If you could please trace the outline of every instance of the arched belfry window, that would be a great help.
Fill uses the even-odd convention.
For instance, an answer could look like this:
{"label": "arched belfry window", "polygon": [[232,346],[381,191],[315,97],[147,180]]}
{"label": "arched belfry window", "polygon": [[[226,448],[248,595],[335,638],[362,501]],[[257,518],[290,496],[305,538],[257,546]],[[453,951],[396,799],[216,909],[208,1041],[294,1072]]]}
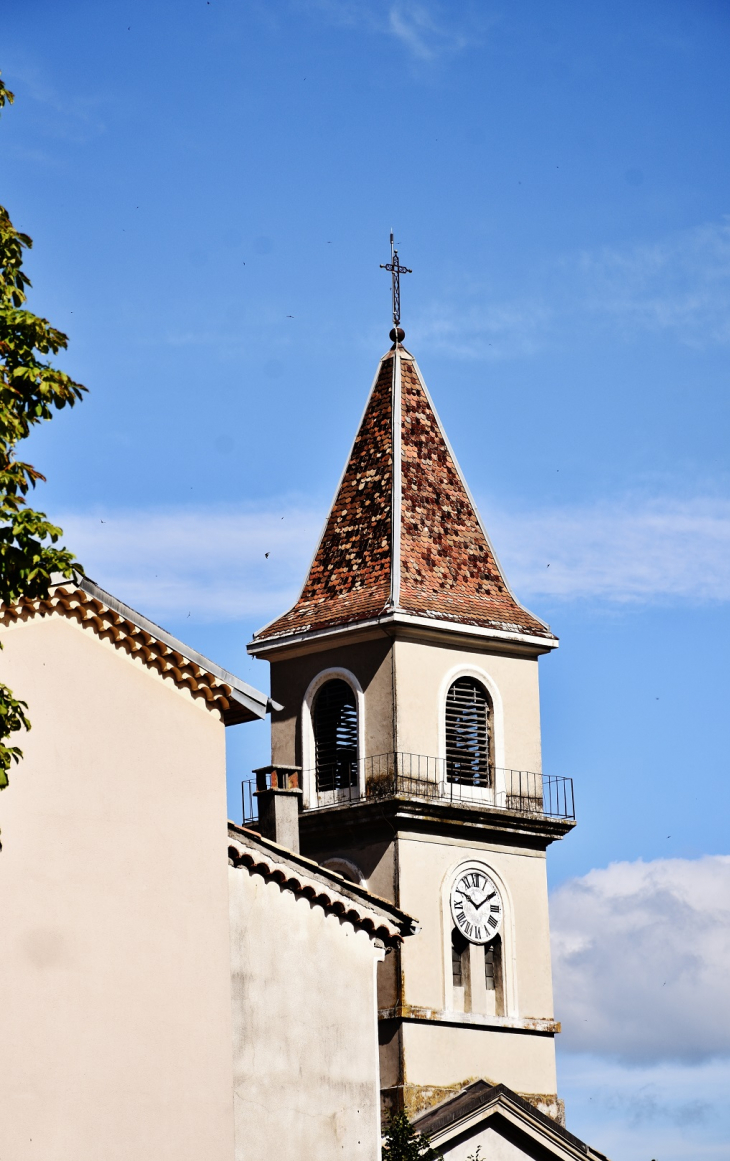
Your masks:
{"label": "arched belfry window", "polygon": [[322,685],[315,697],[312,716],[316,759],[316,779],[318,792],[332,791],[357,785],[358,741],[358,718],[355,692],[343,679],[335,678]]}
{"label": "arched belfry window", "polygon": [[454,681],[447,694],[445,727],[447,776],[449,781],[476,786],[488,787],[492,785],[492,748],[493,744],[492,711],[491,703],[486,689],[477,679],[466,676]]}

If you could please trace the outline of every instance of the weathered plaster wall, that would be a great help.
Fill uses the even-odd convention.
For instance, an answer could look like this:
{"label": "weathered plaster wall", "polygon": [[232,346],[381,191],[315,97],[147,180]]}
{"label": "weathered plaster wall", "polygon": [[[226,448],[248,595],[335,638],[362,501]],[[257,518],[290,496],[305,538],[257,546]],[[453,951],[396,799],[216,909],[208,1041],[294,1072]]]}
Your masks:
{"label": "weathered plaster wall", "polygon": [[33,729],[21,742],[26,755],[0,799],[3,850],[0,854],[0,974],[4,996],[0,1008],[0,1157],[9,1161],[229,1161],[233,1154],[231,1083],[229,939],[227,902],[224,726],[203,704],[71,619],[55,616],[21,623],[2,631],[1,678],[29,703]]}
{"label": "weathered plaster wall", "polygon": [[375,967],[383,953],[368,934],[289,890],[244,868],[230,868],[230,882],[234,1037],[234,1107],[236,1130],[236,1161],[270,1161],[273,1126],[276,1140],[275,1161],[337,1161],[378,1161],[380,1154],[379,1088],[375,988]]}
{"label": "weathered plaster wall", "polygon": [[[478,1028],[454,1028],[444,1024],[407,1023],[403,1027],[403,1039],[406,1064],[406,1084],[425,1089],[447,1089],[453,1086],[461,1086],[477,1078],[502,1083],[522,1094],[554,1096],[556,1089],[555,1054],[553,1038],[543,1036],[529,1036],[516,1032],[488,1031]],[[443,1093],[435,1099],[443,1099]]]}

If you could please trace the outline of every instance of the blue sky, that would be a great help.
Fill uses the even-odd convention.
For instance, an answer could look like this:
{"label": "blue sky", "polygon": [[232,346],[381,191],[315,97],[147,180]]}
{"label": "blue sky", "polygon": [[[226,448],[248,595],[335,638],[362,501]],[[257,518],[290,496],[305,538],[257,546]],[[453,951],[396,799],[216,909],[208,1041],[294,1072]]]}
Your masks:
{"label": "blue sky", "polygon": [[[39,496],[95,579],[252,683],[266,687],[266,667],[244,655],[250,632],[287,607],[303,577],[389,330],[388,232],[392,224],[411,274],[403,279],[403,326],[516,592],[561,636],[561,649],[541,664],[545,768],[575,778],[579,828],[550,855],[557,944],[556,994],[564,1024],[560,1075],[571,1127],[615,1159],[726,1158],[730,1126],[719,1095],[730,1079],[730,1016],[709,931],[730,930],[727,881],[730,486],[727,463],[730,332],[730,9],[711,1],[582,3],[301,0],[143,0],[9,2],[4,10],[1,68],[18,101],[0,122],[2,201],[36,243],[27,265],[35,286],[32,306],[71,336],[65,366],[91,388],[87,400],[33,437],[31,457],[49,477]],[[630,978],[625,985],[635,1000],[599,998],[600,963],[631,934],[626,915],[644,917],[648,905],[665,955],[646,985],[664,988],[666,969],[677,978],[671,1001],[654,1007]],[[610,942],[585,912],[582,1012],[569,988],[571,917],[595,887],[617,926]],[[691,1003],[701,973],[715,1013],[690,1057],[652,1033]],[[237,814],[237,782],[268,757],[264,728],[230,731],[231,813]],[[601,1003],[627,1026],[624,1040],[606,1032]],[[644,1020],[651,1051],[642,1055],[627,1025]],[[703,950],[687,956],[689,931]]]}

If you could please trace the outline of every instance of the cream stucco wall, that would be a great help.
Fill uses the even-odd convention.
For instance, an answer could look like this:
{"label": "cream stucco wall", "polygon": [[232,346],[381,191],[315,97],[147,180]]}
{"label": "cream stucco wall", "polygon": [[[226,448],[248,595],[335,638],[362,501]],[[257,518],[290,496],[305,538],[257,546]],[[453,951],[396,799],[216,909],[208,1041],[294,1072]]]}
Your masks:
{"label": "cream stucco wall", "polygon": [[397,720],[397,750],[439,757],[445,756],[443,729],[445,700],[449,686],[457,677],[466,674],[481,678],[491,693],[494,706],[495,744],[495,762],[497,766],[540,773],[541,767],[538,670],[537,658],[486,651],[482,648],[447,645],[400,638],[394,642],[395,660]]}
{"label": "cream stucco wall", "polygon": [[393,748],[392,664],[389,638],[379,633],[375,638],[351,642],[340,646],[302,651],[294,650],[273,658],[271,664],[271,697],[285,708],[272,714],[272,762],[297,765],[313,763],[313,754],[302,737],[302,708],[309,688],[322,672],[331,669],[351,673],[364,694],[364,720],[362,724],[364,752],[360,757],[390,752]]}
{"label": "cream stucco wall", "polygon": [[540,773],[541,763],[538,667],[537,657],[485,650],[484,645],[464,639],[421,640],[414,636],[402,636],[392,639],[380,635],[371,640],[355,641],[335,647],[300,646],[272,659],[271,676],[272,697],[284,705],[284,709],[272,715],[272,762],[300,765],[304,759],[302,707],[308,689],[322,672],[330,669],[350,671],[364,693],[363,757],[395,751],[438,757],[444,757],[443,719],[446,691],[456,676],[467,673],[480,677],[491,691],[495,714],[495,759],[497,766]]}
{"label": "cream stucco wall", "polygon": [[238,867],[230,869],[231,924],[234,1033],[234,1100],[237,1161],[300,1161],[307,1157],[322,1161],[378,1161],[380,1154],[379,1086],[375,985],[376,964],[384,953],[367,933],[277,883]]}
{"label": "cream stucco wall", "polygon": [[[489,1125],[475,1131],[471,1129],[460,1138],[455,1138],[445,1143],[437,1143],[437,1147],[447,1161],[468,1161],[480,1150],[479,1156],[486,1161],[523,1161],[532,1154],[523,1147],[527,1142],[517,1145]],[[553,1154],[556,1158],[562,1155],[562,1150]],[[545,1156],[544,1150],[540,1155]]]}
{"label": "cream stucco wall", "polygon": [[[491,828],[485,814],[479,828],[450,817],[447,809],[441,820],[397,821],[389,834],[378,828],[375,812],[362,817],[362,830],[343,819],[340,835],[323,820],[302,825],[304,849],[315,858],[345,857],[360,868],[370,889],[390,899],[418,920],[421,929],[380,969],[379,1002],[383,1014],[381,1064],[384,1088],[398,1084],[434,1092],[476,1077],[502,1082],[522,1093],[554,1097],[556,1086],[545,842],[528,824]],[[350,670],[361,685],[365,757],[383,751],[390,731],[390,747],[403,753],[445,758],[445,699],[452,681],[469,674],[484,682],[493,704],[495,789],[484,793],[484,805],[508,806],[512,779],[500,770],[541,772],[540,710],[537,655],[507,645],[413,626],[399,629],[391,639],[323,647],[321,643],[299,644],[272,664],[272,692],[289,706],[273,736],[278,760],[289,761],[308,725],[300,710],[307,686],[322,670],[336,666]],[[495,992],[488,995],[483,981],[472,990],[480,1004],[459,1023],[451,973],[451,926],[447,892],[460,864],[475,859],[486,864],[500,887],[504,904],[501,1009],[498,1016]],[[540,782],[525,781],[530,793],[541,794]]]}
{"label": "cream stucco wall", "polygon": [[227,891],[224,727],[217,714],[77,622],[55,614],[3,629],[0,677],[28,702],[33,730],[20,740],[26,756],[0,798],[3,850],[0,856],[0,975],[4,991],[0,1011],[0,1158],[16,1161],[231,1161],[233,1150],[229,945]]}
{"label": "cream stucco wall", "polygon": [[545,853],[513,849],[471,839],[467,844],[452,838],[423,834],[404,834],[398,837],[399,890],[398,905],[418,918],[422,930],[406,942],[402,950],[405,1003],[437,1009],[450,1008],[451,980],[450,940],[452,925],[448,901],[449,890],[460,864],[477,860],[488,868],[499,887],[503,902],[502,947],[506,1016],[530,1019],[551,1020],[553,1011]]}
{"label": "cream stucco wall", "polygon": [[[422,929],[401,948],[403,1004],[433,1012],[433,1020],[404,1025],[404,1048],[408,1085],[446,1086],[477,1077],[503,1083],[521,1093],[554,1094],[557,1087],[553,1036],[510,1029],[508,1023],[552,1020],[553,1011],[545,854],[481,843],[420,834],[402,835],[398,837],[399,907],[418,917]],[[502,933],[502,971],[504,983],[504,1021],[500,1027],[447,1023],[453,1009],[450,942],[452,924],[448,900],[449,889],[460,865],[475,860],[485,865],[500,888],[504,910]]]}

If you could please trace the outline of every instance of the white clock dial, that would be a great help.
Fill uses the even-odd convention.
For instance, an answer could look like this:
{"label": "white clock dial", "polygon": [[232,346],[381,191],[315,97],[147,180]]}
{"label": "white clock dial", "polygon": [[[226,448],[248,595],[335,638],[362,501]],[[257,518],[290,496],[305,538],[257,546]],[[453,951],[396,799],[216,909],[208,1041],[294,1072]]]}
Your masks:
{"label": "white clock dial", "polygon": [[503,914],[502,901],[497,887],[485,868],[478,864],[472,864],[460,871],[452,887],[450,895],[450,907],[454,923],[466,939],[475,944],[486,944],[500,931]]}

